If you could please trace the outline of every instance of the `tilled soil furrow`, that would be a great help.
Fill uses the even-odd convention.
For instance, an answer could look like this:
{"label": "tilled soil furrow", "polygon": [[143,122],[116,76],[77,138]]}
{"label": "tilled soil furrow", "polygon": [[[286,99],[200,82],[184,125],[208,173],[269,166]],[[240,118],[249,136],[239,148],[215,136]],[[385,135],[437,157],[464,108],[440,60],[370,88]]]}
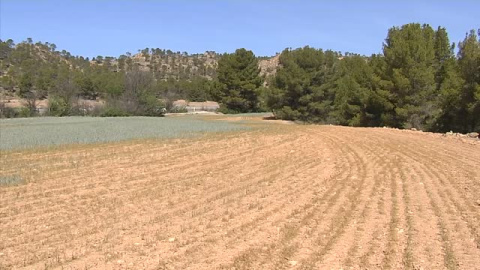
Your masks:
{"label": "tilled soil furrow", "polygon": [[[306,241],[305,237],[313,240],[309,242],[314,246],[318,243],[318,241],[322,236],[310,233],[299,233],[299,237],[296,237],[291,245],[292,246],[299,246],[296,250],[289,251],[295,254],[291,256],[292,261],[300,261],[304,260],[308,258],[308,256],[312,256],[311,250],[315,249],[311,246],[305,245]],[[326,261],[321,264],[325,265],[329,265],[335,268],[335,264],[341,261],[342,254],[338,254],[334,251],[337,249],[340,250],[343,248],[339,246],[347,244],[349,236],[348,237],[345,233],[340,236],[338,241],[336,242],[341,244],[339,245],[333,245],[331,252],[336,254],[334,261]],[[315,218],[317,228],[320,228],[322,223],[321,219]],[[356,223],[356,219],[359,219],[357,214],[352,215],[353,223]],[[381,157],[373,156],[373,164]],[[357,173],[361,173],[361,171],[358,171],[354,168],[352,171],[354,175]],[[365,155],[371,155],[373,153],[370,148]],[[288,262],[284,262],[283,267],[288,267]],[[363,178],[367,178],[367,176],[360,175],[359,179]],[[308,267],[300,263],[299,266],[302,267]],[[351,176],[355,180],[357,176]],[[323,232],[322,228],[319,231],[319,232]],[[335,140],[339,140],[337,137]],[[307,230],[309,225],[307,224]],[[349,227],[350,225],[345,226]]]}
{"label": "tilled soil furrow", "polygon": [[[285,216],[294,210],[287,206],[293,202],[284,199],[296,197],[295,203],[301,205],[312,197],[311,191],[304,192],[310,187],[316,184],[314,178],[301,177],[303,183],[299,186],[295,185],[295,180],[288,176],[285,180],[294,181],[294,187],[290,186],[284,188],[282,193],[286,196],[275,196],[264,202],[260,213],[251,213],[249,218],[250,211],[244,211],[243,213],[233,212],[235,217],[235,221],[240,221],[240,223],[228,222],[226,230],[216,233],[214,228],[212,233],[206,235],[212,235],[219,234],[219,237],[213,237],[219,239],[210,245],[202,241],[191,246],[183,253],[176,255],[180,257],[184,255],[187,259],[187,264],[177,265],[178,268],[184,268],[188,266],[198,265],[203,259],[205,254],[210,254],[210,260],[214,261],[218,261],[222,259],[227,260],[224,253],[228,252],[232,258],[245,243],[258,244],[269,240],[264,238],[275,237],[277,232],[275,229],[274,223],[278,221],[285,220]],[[317,171],[319,166],[315,165],[309,168],[300,167],[304,173]],[[218,245],[225,248],[223,250],[218,249]],[[241,222],[243,220],[251,220],[247,223]],[[217,256],[214,254],[220,251],[222,252]],[[204,265],[211,265],[205,261]],[[281,191],[281,189],[272,189],[274,190]],[[176,261],[174,258],[169,261]],[[237,217],[240,213],[242,215]]]}
{"label": "tilled soil furrow", "polygon": [[368,261],[370,257],[374,254],[374,250],[378,247],[378,230],[387,226],[385,215],[380,214],[376,209],[375,205],[377,205],[379,201],[384,194],[382,190],[388,182],[388,179],[392,176],[388,172],[389,168],[395,166],[394,162],[388,160],[388,156],[382,156],[383,163],[375,174],[375,182],[373,187],[368,195],[368,200],[360,215],[359,219],[351,225],[351,233],[354,235],[351,239],[350,247],[339,250],[336,254],[342,253],[343,262],[342,265],[346,267],[354,267],[360,265],[365,268],[372,268]]}
{"label": "tilled soil furrow", "polygon": [[[96,230],[102,229],[102,227],[107,227],[110,225],[107,223],[101,223],[105,225],[101,225],[100,223],[100,229],[98,223],[95,227],[95,231]],[[219,196],[213,196],[210,198],[215,198],[216,200],[220,200],[221,198],[230,194],[231,192],[229,193],[223,193],[222,196],[218,197]],[[164,212],[162,215],[162,218],[158,220],[162,220],[166,219],[168,214]],[[79,234],[79,236],[91,234],[92,233],[87,230],[86,232],[82,233]],[[240,187],[236,187],[236,190],[240,191],[241,190],[244,188]],[[171,214],[170,215],[174,214],[178,214],[178,208],[176,213],[174,212]],[[192,206],[189,207],[191,208],[195,208],[196,206],[194,205]],[[182,212],[186,211],[190,211],[187,209],[188,210],[183,209],[185,210],[181,210]],[[75,220],[74,219],[73,223],[79,222]],[[212,201],[207,198],[205,199],[207,200]],[[151,218],[154,220],[156,220],[156,218]],[[34,241],[33,240],[29,238],[30,241]],[[106,219],[109,220],[111,220],[111,218]],[[41,238],[42,236],[40,235],[39,237]],[[245,184],[248,185],[250,184]],[[54,231],[56,230],[51,230]]]}
{"label": "tilled soil furrow", "polygon": [[338,242],[340,237],[344,234],[347,227],[353,221],[352,218],[359,205],[361,194],[365,186],[369,185],[367,177],[367,164],[360,154],[358,153],[358,149],[350,148],[354,158],[353,162],[356,166],[351,166],[352,169],[349,176],[342,181],[350,183],[348,184],[352,187],[351,191],[345,194],[346,195],[343,199],[339,200],[340,207],[335,213],[335,215],[326,220],[330,221],[321,226],[322,222],[319,223],[316,228],[320,233],[313,242],[317,245],[317,249],[306,258],[300,261],[301,268],[322,268],[327,266],[326,258],[330,253]]}
{"label": "tilled soil furrow", "polygon": [[[237,157],[252,153],[257,153],[261,154],[261,151],[272,150],[268,148],[268,146],[260,145],[256,148],[243,150],[242,152],[228,153],[223,153],[219,154],[220,157],[216,160],[214,159],[198,161],[190,162],[185,165],[178,165],[182,167],[176,167],[177,165],[166,167],[168,166],[158,166],[159,162],[153,161],[146,165],[131,165],[127,168],[123,168],[116,173],[111,174],[107,171],[102,174],[102,172],[98,172],[94,177],[100,178],[107,177],[112,181],[105,182],[101,182],[101,186],[108,190],[117,183],[121,183],[123,189],[128,182],[134,182],[138,185],[142,178],[148,178],[149,175],[141,172],[147,171],[150,175],[164,175],[170,171],[175,170],[181,170],[186,172],[184,173],[194,173],[195,168],[201,166],[205,166],[205,164],[220,161],[226,163],[230,163],[235,162],[235,159],[227,157]],[[85,175],[72,179],[78,183],[78,186],[67,185],[70,187],[66,187],[64,182],[61,189],[52,188],[48,190],[48,194],[42,194],[42,197],[49,197],[46,195],[60,194],[64,191],[68,192],[74,190],[98,187],[98,185],[91,184],[87,186],[80,181],[81,178],[85,183],[85,178],[91,178],[92,176]],[[33,209],[39,209],[38,205],[35,205],[39,200],[44,201],[45,198],[41,198],[37,200],[33,200],[30,204],[25,205],[26,209],[10,207],[13,211],[24,214]],[[134,177],[127,177],[123,171],[127,171],[127,172],[133,168],[137,169],[138,166],[142,171],[138,172],[134,172]],[[283,143],[288,143],[288,141],[283,141],[274,147],[282,149]],[[171,184],[172,180],[164,178]],[[68,181],[68,179],[63,179],[59,182]],[[12,213],[8,213],[10,217],[13,217]],[[218,166],[225,166],[222,164],[218,164]],[[158,168],[154,170],[148,168]],[[58,206],[59,208],[63,208],[62,206]],[[177,163],[181,163],[179,160]],[[156,184],[159,185],[158,181]]]}
{"label": "tilled soil furrow", "polygon": [[[341,205],[334,203],[339,198],[343,199],[345,195],[340,195],[341,192],[345,190],[345,185],[353,186],[354,184],[347,181],[340,181],[343,177],[347,178],[352,172],[356,172],[355,166],[356,162],[348,162],[353,166],[349,166],[350,170],[346,171],[340,170],[340,174],[333,177],[331,179],[336,185],[339,181],[344,186],[332,186],[333,190],[326,190],[322,197],[318,196],[309,205],[309,209],[303,209],[292,217],[287,219],[293,221],[284,228],[279,240],[280,244],[271,245],[277,252],[276,254],[272,254],[267,251],[268,256],[264,255],[263,258],[278,258],[272,263],[274,264],[273,268],[285,267],[288,262],[288,258],[293,257],[297,250],[306,248],[299,247],[299,243],[304,243],[304,240],[298,242],[299,237],[303,237],[305,234],[304,229],[318,226],[318,222],[321,222],[324,214],[335,213],[330,211],[334,211],[339,208],[332,209],[333,206],[338,207]],[[327,208],[322,209],[321,205],[324,200],[330,200],[330,204],[327,204]],[[344,151],[344,153],[348,155],[352,153],[351,151]],[[330,199],[325,198],[325,196],[330,196]],[[341,145],[335,145],[334,148],[335,148]]]}
{"label": "tilled soil furrow", "polygon": [[[329,197],[334,196],[343,190],[341,184],[346,185],[344,181],[337,181],[339,176],[348,174],[349,170],[340,170],[337,167],[334,174],[325,181],[326,188],[322,190],[307,204],[301,209],[295,210],[283,221],[274,223],[273,227],[277,228],[276,235],[270,239],[267,243],[263,244],[263,248],[255,247],[250,247],[234,257],[232,262],[235,267],[241,267],[250,264],[249,260],[252,255],[256,258],[255,265],[259,268],[269,268],[269,266],[263,264],[271,264],[271,258],[279,258],[278,263],[283,263],[283,259],[280,255],[289,249],[287,240],[290,240],[299,233],[299,229],[306,227],[306,223],[310,222],[313,217],[321,212],[319,209],[319,204]],[[332,145],[332,150],[337,151],[341,149],[340,144],[334,141],[329,141]],[[343,155],[337,155],[340,159],[344,159],[348,154],[346,151],[342,150]],[[329,204],[324,211],[327,211],[334,204]],[[293,224],[286,223],[285,221],[296,220]],[[224,267],[229,268],[227,263]]]}
{"label": "tilled soil furrow", "polygon": [[[308,158],[307,160],[309,160]],[[225,195],[227,195],[226,193]],[[218,197],[217,199],[219,199]]]}
{"label": "tilled soil furrow", "polygon": [[396,165],[391,160],[390,153],[386,148],[387,144],[378,140],[372,145],[370,138],[366,137],[362,138],[354,137],[352,133],[353,139],[352,144],[357,145],[361,145],[363,150],[363,159],[371,161],[367,165],[366,170],[367,174],[365,176],[366,180],[365,185],[358,197],[355,208],[352,214],[352,221],[347,225],[343,234],[326,257],[322,265],[336,269],[352,267],[360,264],[361,254],[370,249],[370,245],[374,245],[375,229],[385,225],[385,218],[374,209],[380,199],[379,194],[383,195],[382,189],[391,175],[387,172]]}
{"label": "tilled soil furrow", "polygon": [[[460,213],[459,217],[466,223],[470,231],[471,235],[475,240],[478,249],[480,249],[480,226],[478,226],[480,219],[480,212],[474,201],[476,196],[467,197],[467,194],[475,194],[475,191],[469,190],[458,186],[457,183],[468,177],[456,175],[454,175],[450,172],[446,172],[441,168],[450,167],[448,163],[443,160],[440,155],[432,155],[437,158],[434,159],[427,155],[417,152],[410,152],[408,154],[414,157],[417,162],[428,162],[427,173],[428,171],[430,177],[438,180],[437,186],[442,190],[441,197],[442,195],[442,201],[450,201],[454,205],[454,210],[452,210]],[[415,158],[421,156],[422,159]],[[473,171],[472,174],[476,174]],[[469,169],[463,170],[468,171]]]}
{"label": "tilled soil furrow", "polygon": [[[239,209],[243,211],[237,212],[238,205],[233,205],[233,202],[239,203],[247,197],[258,196],[254,194],[257,192],[248,192],[245,197],[244,195],[239,193],[235,193],[241,195],[240,198],[235,198],[235,196],[229,196],[229,201],[233,201],[231,203],[223,204],[222,207],[229,209],[230,215],[234,215],[234,220],[243,220],[242,215],[246,212],[250,211],[252,209]],[[188,258],[192,259],[196,253],[199,253],[203,248],[204,244],[209,244],[207,243],[201,243],[204,241],[200,237],[193,246],[188,244],[182,244],[182,248],[176,254],[181,257],[184,252],[189,254]],[[213,239],[215,235],[215,222],[220,221],[219,217],[215,219],[211,219],[208,217],[210,212],[213,215],[212,211],[206,210],[208,211],[200,211],[200,213],[193,218],[196,220],[208,220],[209,227],[213,227],[212,230],[213,230],[211,234],[207,233],[211,228],[207,228],[203,229],[203,234],[211,235]],[[265,219],[264,213],[272,214],[276,212],[270,210],[271,206],[273,207],[277,201],[282,203],[281,197],[273,198],[273,203],[261,208],[262,212],[258,213],[261,214],[260,219]],[[239,233],[244,229],[244,224],[239,225],[225,231],[226,240],[232,238],[232,234]],[[181,239],[183,238],[182,235],[186,233],[188,234],[191,229],[190,227],[196,228],[195,224],[190,223],[189,228],[185,229],[188,231],[182,233],[178,232],[171,231],[170,233],[176,235]],[[294,193],[298,190],[293,189],[291,190],[279,187],[273,190],[281,191],[284,190],[284,192],[279,192],[282,194],[289,194]],[[312,168],[308,169],[308,165],[314,167],[319,166],[314,164],[313,165],[305,164],[303,166],[299,161],[294,163],[298,165],[298,169],[302,169],[302,174],[305,167],[307,167],[307,171]],[[279,179],[282,184],[283,183],[290,183],[287,181],[281,181],[283,179],[281,178],[274,180],[268,187],[274,188],[275,184],[276,186]],[[230,220],[226,223],[224,222],[222,217],[222,222],[219,223],[227,224],[229,228],[231,223],[233,226],[235,223],[230,221]],[[292,179],[291,176],[286,175],[287,178]],[[253,186],[261,186],[263,185],[257,184]],[[173,222],[170,218],[167,222]],[[175,227],[175,224],[171,224],[171,227]],[[305,188],[305,186],[298,189],[299,190]],[[223,236],[220,236],[220,240],[224,238]],[[309,183],[302,183],[303,186]],[[237,229],[239,228],[243,228],[242,230]],[[184,218],[180,218],[181,221]],[[219,241],[215,241],[216,244]],[[274,177],[278,178],[279,176]]]}
{"label": "tilled soil furrow", "polygon": [[[92,171],[99,175],[106,174],[110,177],[116,177],[122,179],[126,172],[132,168],[142,167],[145,170],[151,167],[157,167],[163,163],[171,164],[174,166],[161,166],[164,171],[183,170],[190,168],[200,166],[199,161],[203,164],[209,162],[211,163],[216,160],[193,159],[193,161],[184,158],[191,152],[186,151],[189,147],[185,147],[178,151],[175,151],[175,155],[171,154],[166,161],[163,154],[159,156],[154,156],[150,153],[146,154],[139,150],[143,154],[135,156],[138,160],[132,163],[132,156],[125,157],[123,163],[119,161],[122,156],[115,153],[110,153],[107,157],[114,157],[113,163],[111,159],[103,159],[106,163],[99,162],[94,159],[82,163],[87,164],[95,164],[94,167],[70,168],[64,177],[55,177],[57,183],[49,186],[48,193],[62,193],[65,189],[78,188],[82,188],[85,178],[91,177]],[[210,155],[218,155],[220,160],[228,160],[228,157],[233,157],[242,154],[237,152],[229,153],[229,141],[223,140],[214,148],[209,148]],[[246,146],[247,148],[243,150],[243,154],[263,150],[271,150],[270,147],[281,147],[283,143],[288,143],[288,140],[295,140],[295,137],[285,138],[287,141],[277,139],[273,143],[258,145],[257,149]],[[45,195],[42,186],[40,185],[41,192],[34,192],[28,196],[22,196],[22,199],[29,199],[33,196],[41,197]],[[65,181],[76,182],[65,188]],[[6,195],[2,195],[1,199],[12,199]],[[174,162],[179,158],[184,162]],[[146,148],[147,152],[152,150],[150,148]],[[73,172],[76,176],[71,178]],[[11,194],[18,198],[18,195]],[[78,171],[84,172],[79,174]],[[45,176],[50,178],[50,175]]]}
{"label": "tilled soil furrow", "polygon": [[446,180],[444,176],[438,173],[439,169],[434,169],[430,166],[425,165],[418,161],[417,162],[418,169],[423,171],[426,176],[425,179],[430,180],[423,183],[428,191],[429,196],[434,206],[435,214],[441,218],[438,223],[439,228],[439,232],[444,242],[444,250],[445,264],[448,269],[475,269],[476,265],[475,259],[480,257],[480,250],[474,241],[475,237],[471,229],[474,225],[464,221],[461,215],[457,214],[459,209],[456,200],[459,197],[449,192],[448,185],[445,185]]}
{"label": "tilled soil furrow", "polygon": [[69,146],[50,149],[0,152],[0,176],[19,174],[29,182],[24,185],[0,188],[0,255],[0,269],[38,269],[53,268],[88,269],[480,269],[480,211],[478,193],[480,189],[480,145],[418,132],[387,129],[302,125],[264,124],[259,120],[253,129],[191,138],[164,140],[140,140],[106,144]]}

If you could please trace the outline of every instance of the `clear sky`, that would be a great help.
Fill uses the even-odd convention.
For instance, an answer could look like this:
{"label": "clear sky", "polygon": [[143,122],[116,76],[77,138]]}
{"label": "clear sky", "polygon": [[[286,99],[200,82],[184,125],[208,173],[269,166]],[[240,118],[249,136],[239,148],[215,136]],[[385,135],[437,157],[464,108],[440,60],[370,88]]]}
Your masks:
{"label": "clear sky", "polygon": [[0,0],[0,39],[5,40],[11,38],[17,43],[30,37],[35,41],[55,43],[59,50],[65,49],[73,54],[91,57],[99,55],[108,56],[117,56],[128,51],[134,53],[145,47],[168,49],[198,53],[210,50],[221,52],[232,52],[237,48],[244,47],[254,51],[255,55],[266,56],[272,55],[288,47],[296,48],[308,45],[312,47],[364,54],[380,53],[388,28],[412,22],[427,23],[434,27],[445,26],[452,42],[462,41],[467,31],[480,28],[480,0],[460,1],[387,1],[293,1],[263,1],[259,0],[217,1],[121,1],[65,0],[54,1]]}

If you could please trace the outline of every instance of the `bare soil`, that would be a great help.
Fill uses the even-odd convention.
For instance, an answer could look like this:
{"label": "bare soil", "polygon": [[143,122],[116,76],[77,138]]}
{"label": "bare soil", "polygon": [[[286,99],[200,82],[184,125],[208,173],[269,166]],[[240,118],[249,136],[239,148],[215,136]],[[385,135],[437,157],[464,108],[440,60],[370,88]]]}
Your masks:
{"label": "bare soil", "polygon": [[139,141],[94,145],[73,146],[41,151],[1,152],[0,175],[21,175],[28,184],[0,188],[0,268],[42,269],[47,268],[80,269],[480,269],[480,144],[429,134],[378,128],[353,128],[328,126],[286,125],[269,122],[260,128],[188,139]]}

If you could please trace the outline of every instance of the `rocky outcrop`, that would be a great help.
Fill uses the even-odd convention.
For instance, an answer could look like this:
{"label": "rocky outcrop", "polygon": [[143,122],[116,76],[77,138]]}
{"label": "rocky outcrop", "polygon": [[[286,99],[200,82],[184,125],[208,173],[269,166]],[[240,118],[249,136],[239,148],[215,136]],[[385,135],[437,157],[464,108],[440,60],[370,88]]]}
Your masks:
{"label": "rocky outcrop", "polygon": [[277,69],[279,65],[279,62],[280,54],[277,54],[277,55],[271,58],[259,61],[260,74],[269,77],[267,76],[272,76],[276,74]]}

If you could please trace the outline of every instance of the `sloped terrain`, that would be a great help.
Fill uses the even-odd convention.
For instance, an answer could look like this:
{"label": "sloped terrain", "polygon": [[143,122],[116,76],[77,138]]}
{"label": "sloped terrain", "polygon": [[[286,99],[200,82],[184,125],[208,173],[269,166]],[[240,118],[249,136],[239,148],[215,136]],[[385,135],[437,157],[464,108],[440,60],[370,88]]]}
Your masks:
{"label": "sloped terrain", "polygon": [[291,125],[258,121],[254,129],[183,139],[133,141],[98,145],[73,146],[41,151],[2,152],[0,166],[2,176],[17,174],[26,180],[27,184],[0,187],[0,268],[40,268],[61,267],[68,269],[351,269],[480,269],[480,145],[444,137],[389,129]]}

